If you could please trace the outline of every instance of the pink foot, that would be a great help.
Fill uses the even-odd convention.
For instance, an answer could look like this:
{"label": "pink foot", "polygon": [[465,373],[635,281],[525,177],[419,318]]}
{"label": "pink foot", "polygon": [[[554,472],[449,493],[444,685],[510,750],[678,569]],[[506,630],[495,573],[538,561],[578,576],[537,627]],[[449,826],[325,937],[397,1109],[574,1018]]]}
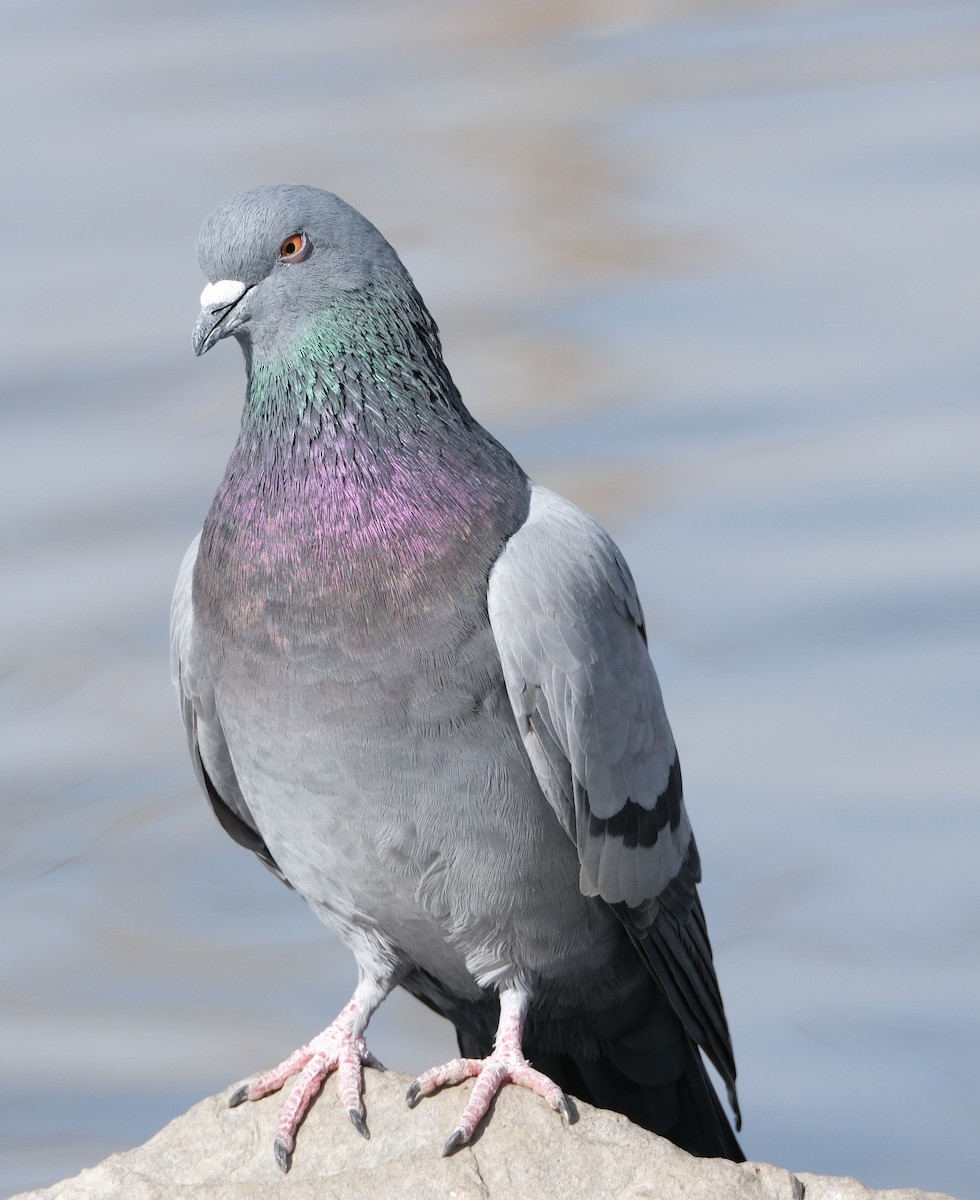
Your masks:
{"label": "pink foot", "polygon": [[572,1111],[568,1099],[560,1088],[545,1075],[530,1066],[519,1047],[498,1045],[488,1058],[482,1059],[455,1059],[441,1066],[427,1070],[416,1079],[408,1090],[406,1098],[412,1108],[422,1098],[445,1086],[459,1083],[470,1077],[478,1076],[477,1082],[456,1127],[441,1151],[444,1157],[470,1140],[480,1122],[485,1116],[494,1097],[504,1084],[509,1083],[528,1088],[541,1096],[570,1123],[572,1119]]}
{"label": "pink foot", "polygon": [[289,1077],[299,1071],[299,1076],[292,1088],[282,1109],[274,1141],[274,1151],[277,1163],[284,1172],[288,1170],[290,1156],[294,1148],[297,1128],[328,1075],[336,1069],[338,1092],[356,1129],[366,1138],[370,1136],[365,1120],[363,1100],[363,1066],[385,1069],[367,1048],[363,1036],[354,1032],[355,1005],[351,1002],[330,1026],[272,1070],[239,1086],[229,1098],[229,1106],[234,1107],[247,1100],[257,1100],[281,1088]]}

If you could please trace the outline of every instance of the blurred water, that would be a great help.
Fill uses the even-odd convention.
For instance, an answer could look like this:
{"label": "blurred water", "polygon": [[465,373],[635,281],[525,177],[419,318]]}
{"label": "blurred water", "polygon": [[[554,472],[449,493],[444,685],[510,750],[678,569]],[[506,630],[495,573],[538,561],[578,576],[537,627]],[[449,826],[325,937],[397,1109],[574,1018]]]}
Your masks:
{"label": "blurred water", "polygon": [[[704,895],[739,1061],[747,1154],[793,1167],[976,1196],[980,1116],[979,813],[980,503],[977,316],[980,311],[980,7],[971,2],[604,3],[334,3],[134,5],[6,0],[0,83],[4,178],[0,675],[0,1194],[51,1181],[143,1139],[197,1098],[277,1059],[323,1026],[349,993],[352,964],[297,900],[220,833],[193,781],[168,680],[166,615],[177,562],[203,516],[234,436],[243,370],[232,347],[194,362],[188,345],[200,284],[192,249],[200,218],[230,192],[258,182],[292,178],[332,187],[369,214],[402,252],[442,327],[449,360],[469,404],[541,479],[568,492],[612,528],[638,575],[706,871]],[[411,1000],[392,997],[372,1026],[372,1047],[389,1064],[412,1072],[449,1052],[449,1032]]]}

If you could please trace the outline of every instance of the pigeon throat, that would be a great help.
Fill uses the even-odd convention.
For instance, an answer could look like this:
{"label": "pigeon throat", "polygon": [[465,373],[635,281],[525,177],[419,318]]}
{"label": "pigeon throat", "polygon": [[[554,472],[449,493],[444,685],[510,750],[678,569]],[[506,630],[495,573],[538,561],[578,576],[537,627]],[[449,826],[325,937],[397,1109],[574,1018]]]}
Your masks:
{"label": "pigeon throat", "polygon": [[280,441],[356,432],[376,444],[436,425],[459,420],[472,424],[443,360],[437,327],[417,294],[373,287],[350,293],[309,317],[291,338],[268,347],[247,347],[248,387],[242,427],[243,435]]}

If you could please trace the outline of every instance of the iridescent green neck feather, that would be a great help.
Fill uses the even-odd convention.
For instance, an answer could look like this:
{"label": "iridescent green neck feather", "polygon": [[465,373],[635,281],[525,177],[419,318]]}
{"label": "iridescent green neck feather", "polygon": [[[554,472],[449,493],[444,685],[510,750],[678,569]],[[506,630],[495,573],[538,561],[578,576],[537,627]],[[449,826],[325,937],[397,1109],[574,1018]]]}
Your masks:
{"label": "iridescent green neck feather", "polygon": [[249,380],[242,424],[243,439],[289,437],[315,415],[349,426],[352,421],[376,430],[461,420],[467,428],[473,425],[442,358],[437,328],[414,289],[405,293],[390,287],[381,292],[374,288],[343,294],[329,307],[311,316],[289,342],[247,356]]}

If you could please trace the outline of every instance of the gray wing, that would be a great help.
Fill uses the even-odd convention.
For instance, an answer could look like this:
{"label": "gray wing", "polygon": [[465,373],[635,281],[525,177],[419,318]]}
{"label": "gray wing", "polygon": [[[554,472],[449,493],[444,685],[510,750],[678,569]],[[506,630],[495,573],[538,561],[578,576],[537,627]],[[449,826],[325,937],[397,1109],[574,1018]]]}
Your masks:
{"label": "gray wing", "polygon": [[488,610],[514,715],[541,788],[561,823],[578,848],[581,891],[609,902],[623,921],[643,959],[671,1001],[692,1039],[702,1046],[725,1080],[736,1112],[734,1059],[696,885],[701,876],[698,854],[683,800],[679,761],[646,642],[641,608],[629,569],[611,538],[571,502],[535,485],[526,522],[511,538],[489,576]]}
{"label": "gray wing", "polygon": [[194,571],[200,539],[200,534],[191,544],[181,563],[171,607],[171,667],[192,760],[199,780],[222,827],[239,844],[253,851],[273,873],[290,886],[258,831],[241,791],[216,708],[214,692],[195,650],[195,632],[192,589]]}

